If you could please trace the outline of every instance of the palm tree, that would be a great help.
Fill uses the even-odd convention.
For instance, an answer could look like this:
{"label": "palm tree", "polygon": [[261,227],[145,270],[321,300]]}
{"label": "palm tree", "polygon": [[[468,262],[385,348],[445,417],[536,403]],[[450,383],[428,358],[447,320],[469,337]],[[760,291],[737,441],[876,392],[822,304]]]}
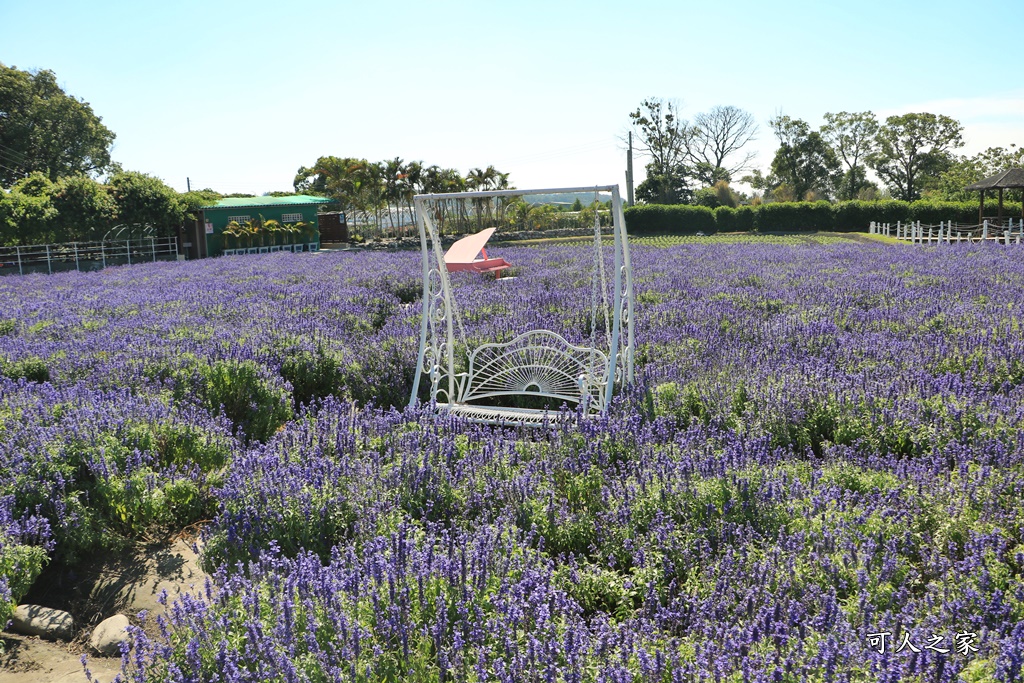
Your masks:
{"label": "palm tree", "polygon": [[248,238],[248,243],[249,247],[253,247],[254,238],[259,237],[260,239],[260,246],[262,246],[262,235],[259,221],[249,220],[242,224],[242,227]]}
{"label": "palm tree", "polygon": [[383,163],[382,181],[384,186],[383,191],[383,198],[387,206],[388,216],[392,231],[396,231],[395,216],[396,212],[400,214],[402,198],[402,179],[404,168],[403,161],[399,156]]}
{"label": "palm tree", "polygon": [[268,246],[276,246],[276,236],[282,229],[281,223],[275,219],[266,219],[260,214],[259,219],[260,224],[264,232],[270,236],[270,240],[271,244]]}
{"label": "palm tree", "polygon": [[247,234],[244,228],[237,221],[232,220],[226,226],[222,234],[224,235],[233,237],[236,243],[235,246],[236,249],[240,247],[241,237]]}

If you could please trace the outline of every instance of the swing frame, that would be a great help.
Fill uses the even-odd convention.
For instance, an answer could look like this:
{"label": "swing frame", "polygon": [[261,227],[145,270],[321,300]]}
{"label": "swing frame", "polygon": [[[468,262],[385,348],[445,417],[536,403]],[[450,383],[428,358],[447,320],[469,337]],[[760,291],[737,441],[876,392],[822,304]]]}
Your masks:
{"label": "swing frame", "polygon": [[[541,396],[579,405],[586,416],[604,414],[611,402],[617,385],[633,382],[635,341],[633,319],[634,301],[631,265],[622,203],[617,184],[601,186],[523,190],[503,190],[415,195],[414,202],[421,244],[423,291],[419,352],[409,406],[415,406],[424,376],[430,384],[430,401],[440,413],[449,413],[474,422],[494,424],[538,425],[557,420],[560,413],[545,409],[512,408],[476,404],[475,400],[504,396]],[[490,342],[468,349],[468,372],[456,372],[456,325],[465,340],[437,225],[446,202],[469,202],[479,208],[487,199],[514,198],[540,194],[611,193],[612,234],[614,243],[613,292],[609,316],[600,226],[595,216],[593,297],[591,303],[592,333],[591,346],[571,344],[555,331],[540,329],[529,330],[508,342]],[[611,328],[607,336],[607,348],[596,347],[597,298],[597,267],[601,272],[601,307]]]}

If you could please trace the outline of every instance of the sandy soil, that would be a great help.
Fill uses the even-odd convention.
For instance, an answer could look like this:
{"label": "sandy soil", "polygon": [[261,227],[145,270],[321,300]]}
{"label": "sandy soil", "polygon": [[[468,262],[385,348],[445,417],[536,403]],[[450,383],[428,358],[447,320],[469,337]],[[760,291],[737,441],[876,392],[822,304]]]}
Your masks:
{"label": "sandy soil", "polygon": [[120,556],[103,558],[77,570],[45,571],[23,602],[66,610],[74,616],[78,634],[72,642],[52,642],[5,632],[1,636],[5,651],[0,656],[0,683],[86,683],[87,679],[80,659],[83,653],[88,653],[88,667],[94,679],[102,683],[110,683],[120,671],[120,657],[100,657],[89,652],[88,640],[94,627],[104,619],[118,613],[127,615],[135,625],[143,625],[138,616],[141,611],[149,612],[144,625],[147,632],[156,632],[155,617],[166,610],[159,602],[160,594],[166,589],[169,605],[179,594],[202,591],[207,576],[200,568],[191,541],[179,540],[174,542],[142,545]]}

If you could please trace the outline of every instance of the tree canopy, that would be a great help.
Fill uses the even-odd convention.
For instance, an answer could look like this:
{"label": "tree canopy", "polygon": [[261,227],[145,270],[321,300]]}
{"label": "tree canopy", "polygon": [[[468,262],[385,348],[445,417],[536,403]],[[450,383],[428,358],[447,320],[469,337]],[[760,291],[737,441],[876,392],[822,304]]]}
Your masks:
{"label": "tree canopy", "polygon": [[836,190],[837,198],[841,200],[856,200],[862,191],[872,186],[866,176],[865,159],[877,148],[876,137],[878,130],[878,124],[875,115],[870,111],[851,113],[845,112],[824,114],[825,123],[820,130],[821,136],[842,162],[845,167],[842,177],[838,180]]}
{"label": "tree canopy", "polygon": [[464,177],[457,169],[445,169],[436,165],[426,166],[420,161],[404,162],[400,157],[380,162],[372,162],[365,159],[322,156],[311,167],[300,167],[294,179],[294,187],[297,192],[307,192],[330,197],[338,202],[346,213],[381,227],[401,228],[401,214],[412,215],[413,195],[424,193],[455,192],[467,190],[497,190],[509,188],[509,174],[498,171],[493,165],[482,168],[472,168]]}
{"label": "tree canopy", "polygon": [[805,121],[780,114],[769,122],[780,144],[771,166],[773,176],[777,179],[776,194],[786,194],[785,198],[800,201],[815,196],[830,197],[839,165],[834,152],[817,131],[812,131]]}
{"label": "tree canopy", "polygon": [[28,72],[0,64],[0,186],[7,187],[35,172],[40,172],[54,182],[61,177],[102,172],[110,165],[110,150],[115,136],[93,111],[89,103],[66,94],[58,85],[55,74],[48,70]]}
{"label": "tree canopy", "polygon": [[952,150],[963,146],[962,133],[963,127],[959,122],[947,116],[928,113],[912,113],[888,117],[884,125],[880,126],[876,139],[877,147],[867,158],[869,164],[887,185],[893,197],[909,201],[918,199],[929,180],[934,184],[942,172],[948,169],[954,160]]}
{"label": "tree canopy", "polygon": [[680,105],[674,100],[648,98],[634,111],[629,114],[638,144],[637,151],[651,160],[646,165],[647,179],[636,188],[636,199],[649,203],[688,203],[694,198],[694,186],[712,186],[721,181],[729,182],[732,176],[747,167],[754,157],[753,153],[742,153],[742,149],[756,137],[757,126],[751,114],[733,106],[716,106],[707,112],[697,113],[692,124],[679,115]]}

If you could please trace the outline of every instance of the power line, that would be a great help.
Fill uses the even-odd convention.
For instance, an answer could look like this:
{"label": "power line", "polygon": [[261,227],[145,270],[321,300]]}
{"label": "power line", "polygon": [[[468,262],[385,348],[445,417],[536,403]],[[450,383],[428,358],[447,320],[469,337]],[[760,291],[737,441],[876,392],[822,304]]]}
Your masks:
{"label": "power line", "polygon": [[0,153],[5,154],[9,160],[20,165],[31,164],[31,160],[22,154],[7,146],[0,145]]}
{"label": "power line", "polygon": [[19,168],[23,168],[24,166],[22,163],[16,160],[12,157],[5,156],[1,151],[0,153],[0,160],[6,161],[19,167]]}
{"label": "power line", "polygon": [[17,169],[9,167],[2,163],[0,163],[0,168],[1,168],[12,173],[19,174],[23,172],[21,169]]}

